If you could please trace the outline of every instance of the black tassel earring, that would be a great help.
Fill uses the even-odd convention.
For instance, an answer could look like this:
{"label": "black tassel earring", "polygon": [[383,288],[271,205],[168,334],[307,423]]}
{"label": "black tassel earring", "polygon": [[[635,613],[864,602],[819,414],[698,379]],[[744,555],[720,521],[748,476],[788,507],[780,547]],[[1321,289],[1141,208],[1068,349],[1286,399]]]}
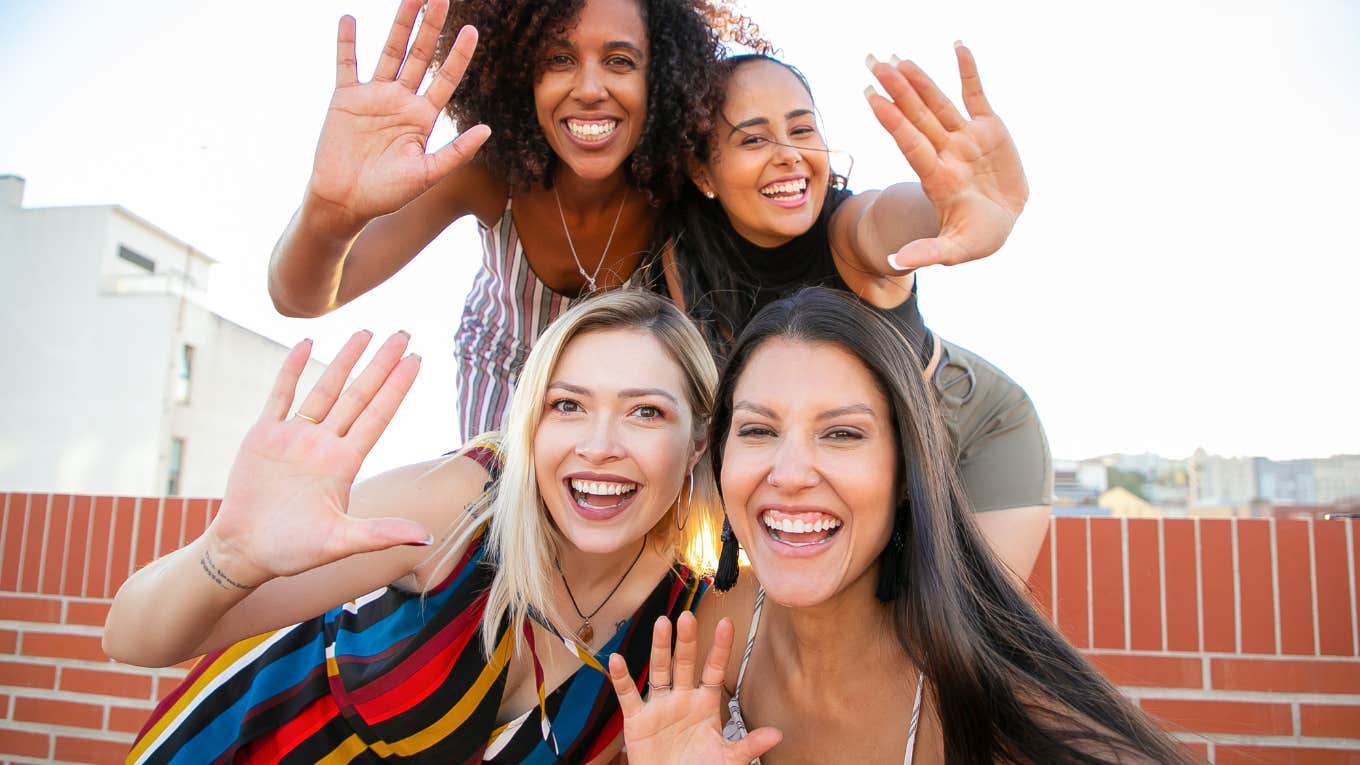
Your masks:
{"label": "black tassel earring", "polygon": [[884,603],[890,603],[897,599],[902,590],[905,573],[902,569],[905,542],[901,529],[900,518],[909,517],[909,510],[905,504],[896,515],[892,535],[879,559],[879,571],[876,592],[877,599]]}
{"label": "black tassel earring", "polygon": [[729,521],[725,516],[720,538],[721,546],[718,565],[713,582],[714,589],[725,592],[734,586],[738,577],[738,562],[739,544],[733,532]]}

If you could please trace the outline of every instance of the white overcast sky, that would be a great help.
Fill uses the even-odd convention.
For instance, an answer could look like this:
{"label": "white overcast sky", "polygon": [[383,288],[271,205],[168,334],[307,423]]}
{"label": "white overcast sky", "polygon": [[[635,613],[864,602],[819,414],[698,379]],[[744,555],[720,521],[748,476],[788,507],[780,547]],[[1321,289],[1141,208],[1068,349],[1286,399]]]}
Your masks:
{"label": "white overcast sky", "polygon": [[[1030,203],[1006,248],[986,262],[921,274],[922,307],[932,328],[994,362],[1029,390],[1044,420],[1055,457],[1075,458],[1116,451],[1186,456],[1199,445],[1219,454],[1286,458],[1360,452],[1360,358],[1355,221],[1360,212],[1360,5],[1348,0],[1144,0],[1128,3],[974,0],[910,3],[899,0],[746,0],[743,7],[811,80],[831,143],[854,154],[853,188],[872,188],[913,176],[863,102],[865,53],[916,59],[953,95],[958,91],[950,43],[961,38],[974,47],[992,103],[1017,138],[1033,190]],[[27,206],[119,203],[220,260],[210,298],[220,313],[285,343],[312,336],[327,359],[353,329],[409,330],[426,362],[416,389],[365,471],[423,458],[456,446],[451,336],[480,253],[472,226],[457,224],[392,282],[324,320],[282,320],[267,302],[264,273],[271,246],[300,198],[332,82],[335,25],[342,12],[358,18],[361,71],[368,76],[396,0],[201,4],[155,0],[126,3],[67,0],[0,0],[0,171],[27,177]]]}

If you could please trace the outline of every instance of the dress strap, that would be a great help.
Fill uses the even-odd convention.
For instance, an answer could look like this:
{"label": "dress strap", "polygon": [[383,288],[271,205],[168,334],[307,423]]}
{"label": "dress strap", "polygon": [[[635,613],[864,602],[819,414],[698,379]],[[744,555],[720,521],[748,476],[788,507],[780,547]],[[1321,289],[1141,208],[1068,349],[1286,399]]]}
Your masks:
{"label": "dress strap", "polygon": [[739,670],[737,681],[733,696],[735,698],[739,697],[742,684],[757,633],[765,596],[765,592],[762,586],[757,594],[748,635]]}
{"label": "dress strap", "polygon": [[909,726],[909,732],[904,759],[904,765],[912,765],[915,743],[918,730],[919,720],[923,694],[924,676],[923,672],[918,675],[918,685],[915,696],[914,704]]}

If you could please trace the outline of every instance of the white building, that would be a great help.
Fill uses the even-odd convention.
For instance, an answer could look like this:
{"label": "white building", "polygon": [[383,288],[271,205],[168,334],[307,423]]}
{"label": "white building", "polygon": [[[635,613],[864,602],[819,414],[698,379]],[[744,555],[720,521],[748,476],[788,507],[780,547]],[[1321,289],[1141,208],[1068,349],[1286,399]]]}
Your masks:
{"label": "white building", "polygon": [[[237,445],[257,416],[288,348],[211,313],[201,303],[213,259],[117,205],[23,209],[24,179],[0,175],[0,349],[6,370],[0,383],[0,490],[132,495],[220,496]],[[312,361],[303,377],[303,391],[314,382],[323,365]]]}

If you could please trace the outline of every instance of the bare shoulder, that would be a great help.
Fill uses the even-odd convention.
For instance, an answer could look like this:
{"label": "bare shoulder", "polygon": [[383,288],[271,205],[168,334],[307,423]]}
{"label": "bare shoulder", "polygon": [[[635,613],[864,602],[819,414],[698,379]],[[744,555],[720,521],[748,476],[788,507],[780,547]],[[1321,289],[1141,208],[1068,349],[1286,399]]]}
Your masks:
{"label": "bare shoulder", "polygon": [[741,657],[750,627],[756,595],[759,590],[759,584],[750,568],[742,567],[736,584],[728,592],[720,592],[711,588],[695,610],[699,628],[699,657],[706,657],[713,644],[713,631],[721,619],[727,618],[732,622],[734,629],[733,658],[728,664],[725,682],[729,695],[734,688]]}
{"label": "bare shoulder", "polygon": [[451,172],[426,193],[434,203],[458,217],[470,213],[486,226],[497,222],[503,214],[510,190],[504,179],[497,176],[481,162],[474,161],[463,164]]}

